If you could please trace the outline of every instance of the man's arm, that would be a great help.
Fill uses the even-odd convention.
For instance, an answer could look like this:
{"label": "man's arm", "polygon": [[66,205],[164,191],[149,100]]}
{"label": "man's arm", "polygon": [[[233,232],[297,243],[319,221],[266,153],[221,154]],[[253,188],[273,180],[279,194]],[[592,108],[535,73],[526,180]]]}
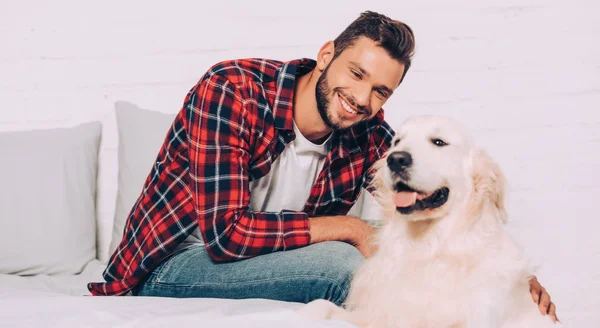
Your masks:
{"label": "man's arm", "polygon": [[216,261],[232,261],[281,250],[286,250],[308,245],[310,241],[309,220],[306,213],[292,211],[270,212],[253,212],[249,210],[249,189],[248,164],[250,159],[249,122],[245,116],[245,101],[241,91],[224,76],[210,73],[186,96],[185,106],[187,121],[186,128],[189,141],[189,167],[190,187],[201,233],[210,257]]}
{"label": "man's arm", "polygon": [[537,279],[534,275],[529,281],[530,287],[530,292],[535,303],[538,304],[538,307],[542,315],[548,314],[552,318],[553,322],[559,321],[556,314],[556,308],[555,303],[551,302],[551,298],[546,289],[541,285]]}

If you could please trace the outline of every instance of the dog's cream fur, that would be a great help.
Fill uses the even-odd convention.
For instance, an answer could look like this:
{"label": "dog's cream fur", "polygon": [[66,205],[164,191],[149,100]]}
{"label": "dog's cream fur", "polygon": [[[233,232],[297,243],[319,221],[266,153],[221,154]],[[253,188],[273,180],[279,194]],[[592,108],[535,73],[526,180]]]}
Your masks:
{"label": "dog's cream fur", "polygon": [[[422,116],[409,119],[399,129],[388,153],[404,150],[412,155],[413,163],[409,170],[408,184],[413,188],[429,192],[445,186],[450,189],[447,202],[439,208],[405,215],[398,213],[392,199],[394,179],[384,157],[375,166],[373,184],[383,215],[383,225],[377,235],[378,251],[361,266],[354,278],[344,309],[324,300],[313,301],[300,310],[303,315],[316,319],[335,319],[347,321],[361,327],[409,327],[413,328],[446,327],[466,328],[519,327],[556,327],[549,316],[541,314],[529,291],[530,270],[522,249],[502,230],[507,217],[504,205],[505,179],[499,167],[482,149],[477,147],[459,124],[448,118],[435,116]],[[431,142],[437,137],[449,145],[440,148]]]}

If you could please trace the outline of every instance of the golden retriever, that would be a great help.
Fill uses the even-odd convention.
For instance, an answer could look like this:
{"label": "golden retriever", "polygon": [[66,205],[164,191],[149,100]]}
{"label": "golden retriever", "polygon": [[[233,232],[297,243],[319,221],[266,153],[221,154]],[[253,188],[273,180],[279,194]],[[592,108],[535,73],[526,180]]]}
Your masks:
{"label": "golden retriever", "polygon": [[507,215],[504,204],[505,194],[505,179],[499,167],[482,148],[476,146],[461,124],[449,118],[437,116],[419,116],[408,119],[401,125],[386,156],[375,164],[372,184],[382,212],[382,225],[375,239],[379,250],[361,266],[355,274],[344,309],[324,300],[314,300],[299,310],[302,315],[315,319],[334,319],[346,321],[360,327],[407,327],[416,328],[465,327],[480,328],[503,327],[558,327],[561,323],[553,323],[549,315],[541,315],[529,292],[530,267],[523,251],[503,230]]}

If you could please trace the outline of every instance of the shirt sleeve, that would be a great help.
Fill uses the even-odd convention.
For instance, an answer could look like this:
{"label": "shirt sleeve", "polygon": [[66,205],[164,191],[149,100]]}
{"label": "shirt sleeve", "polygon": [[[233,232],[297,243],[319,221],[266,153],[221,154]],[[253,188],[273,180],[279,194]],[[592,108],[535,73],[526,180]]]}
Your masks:
{"label": "shirt sleeve", "polygon": [[245,101],[241,90],[225,76],[217,74],[207,74],[188,94],[184,103],[187,119],[187,125],[190,186],[200,230],[208,252],[212,259],[219,262],[238,260],[276,251],[292,249],[308,245],[310,241],[308,214],[301,212],[283,210],[279,212],[262,212],[250,211],[248,206],[250,194],[249,189],[248,164],[250,159],[250,121],[246,118]]}

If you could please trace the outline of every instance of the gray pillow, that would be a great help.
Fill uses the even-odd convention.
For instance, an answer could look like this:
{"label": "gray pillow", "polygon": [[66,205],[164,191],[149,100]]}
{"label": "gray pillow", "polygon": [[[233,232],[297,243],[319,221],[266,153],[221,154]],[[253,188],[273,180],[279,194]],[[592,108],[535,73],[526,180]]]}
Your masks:
{"label": "gray pillow", "polygon": [[125,101],[120,101],[115,103],[116,116],[119,139],[118,150],[118,186],[116,207],[113,228],[109,250],[109,255],[112,254],[122,239],[126,220],[134,204],[142,191],[143,184],[148,175],[170,127],[175,118],[176,114],[167,114],[140,108],[136,105]]}
{"label": "gray pillow", "polygon": [[0,163],[0,214],[0,273],[21,275],[56,274],[78,274],[86,264],[96,257],[96,221],[95,206],[98,157],[101,138],[101,122],[91,122],[67,128],[9,132],[0,133],[0,152],[2,156]]}

